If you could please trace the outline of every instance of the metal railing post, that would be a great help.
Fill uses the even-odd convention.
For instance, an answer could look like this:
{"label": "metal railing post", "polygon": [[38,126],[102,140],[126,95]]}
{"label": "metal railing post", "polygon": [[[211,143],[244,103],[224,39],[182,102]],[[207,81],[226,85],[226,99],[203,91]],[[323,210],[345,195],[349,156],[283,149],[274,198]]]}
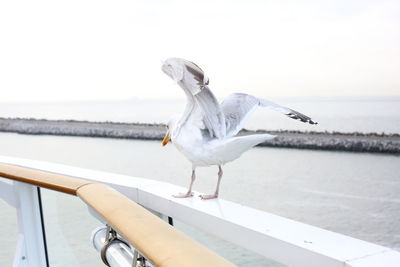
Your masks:
{"label": "metal railing post", "polygon": [[17,200],[17,208],[16,206],[18,220],[19,236],[13,266],[28,266],[32,267],[39,266],[48,266],[44,236],[44,226],[42,221],[39,194],[36,186],[14,181],[15,192]]}

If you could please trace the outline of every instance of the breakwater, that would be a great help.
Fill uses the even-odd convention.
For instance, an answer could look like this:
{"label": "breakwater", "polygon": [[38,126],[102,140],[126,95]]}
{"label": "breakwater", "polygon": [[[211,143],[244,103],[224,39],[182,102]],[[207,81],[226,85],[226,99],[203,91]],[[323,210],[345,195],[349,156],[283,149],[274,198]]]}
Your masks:
{"label": "breakwater", "polygon": [[[166,132],[165,125],[161,124],[152,124],[130,123],[78,121],[72,120],[54,120],[11,118],[0,118],[0,132],[11,132],[23,134],[48,135],[58,135],[96,137],[132,139],[161,140]],[[263,146],[293,148],[306,149],[331,150],[360,152],[400,154],[400,134],[357,133],[321,132],[277,131],[263,131],[265,130],[254,131],[242,130],[239,135],[269,132],[277,137],[259,145]]]}

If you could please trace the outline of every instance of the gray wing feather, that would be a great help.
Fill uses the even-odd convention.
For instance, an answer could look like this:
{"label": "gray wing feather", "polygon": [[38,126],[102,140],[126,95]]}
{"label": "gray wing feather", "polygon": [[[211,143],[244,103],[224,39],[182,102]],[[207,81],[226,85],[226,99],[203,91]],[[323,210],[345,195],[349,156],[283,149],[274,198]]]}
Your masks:
{"label": "gray wing feather", "polygon": [[182,125],[191,118],[193,120],[202,120],[202,124],[208,132],[211,138],[215,137],[220,139],[223,138],[226,134],[225,118],[218,102],[211,90],[207,86],[209,81],[202,70],[195,64],[188,61],[184,61],[184,72],[183,79],[177,83],[184,89],[188,99],[188,102],[183,116],[180,123]]}
{"label": "gray wing feather", "polygon": [[250,114],[259,106],[269,108],[276,111],[284,114],[290,117],[290,118],[299,120],[303,122],[307,122],[311,124],[318,124],[312,120],[312,119],[305,115],[296,111],[264,99],[260,99],[250,95],[241,93],[236,93],[229,96],[222,102],[221,107],[223,113],[225,117],[226,128],[227,136],[233,136],[237,134],[242,128],[244,123]]}
{"label": "gray wing feather", "polygon": [[233,136],[237,134],[241,130],[246,119],[258,105],[259,101],[257,98],[246,94],[236,93],[227,97],[221,104],[221,108],[225,118],[227,136]]}
{"label": "gray wing feather", "polygon": [[225,123],[225,119],[220,106],[217,100],[211,91],[207,86],[204,86],[198,94],[194,95],[194,98],[197,104],[200,108],[202,112],[203,116],[202,117],[204,125],[208,131],[211,137],[223,138],[226,133]]}
{"label": "gray wing feather", "polygon": [[259,105],[262,107],[266,107],[282,113],[293,119],[299,120],[302,122],[312,124],[318,124],[318,123],[314,121],[309,117],[299,112],[289,108],[282,106],[279,105],[270,101],[262,99],[259,99],[260,101]]}

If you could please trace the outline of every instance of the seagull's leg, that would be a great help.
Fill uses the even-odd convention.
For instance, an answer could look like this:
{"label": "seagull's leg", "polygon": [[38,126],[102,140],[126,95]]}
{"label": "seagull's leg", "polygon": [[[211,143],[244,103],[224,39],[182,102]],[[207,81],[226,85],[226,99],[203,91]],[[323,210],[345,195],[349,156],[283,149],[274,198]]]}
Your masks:
{"label": "seagull's leg", "polygon": [[219,166],[218,176],[218,180],[216,190],[214,194],[212,195],[202,195],[199,197],[203,200],[218,198],[219,192],[220,183],[222,178],[223,173],[222,168],[219,164],[218,168]]}
{"label": "seagull's leg", "polygon": [[191,182],[187,193],[180,193],[176,195],[173,195],[173,197],[178,198],[184,198],[193,197],[192,187],[196,177],[195,172],[195,168],[193,168],[192,171]]}

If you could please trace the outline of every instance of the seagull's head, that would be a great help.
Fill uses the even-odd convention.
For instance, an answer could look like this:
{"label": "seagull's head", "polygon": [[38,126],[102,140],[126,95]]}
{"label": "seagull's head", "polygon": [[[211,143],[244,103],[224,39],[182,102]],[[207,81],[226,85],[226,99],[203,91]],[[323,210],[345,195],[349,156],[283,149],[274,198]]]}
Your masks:
{"label": "seagull's head", "polygon": [[172,137],[173,133],[177,127],[179,121],[181,116],[180,115],[176,115],[172,117],[171,117],[168,122],[166,126],[167,129],[166,134],[162,142],[163,147],[164,146],[168,144],[167,143],[171,140],[172,142]]}
{"label": "seagull's head", "polygon": [[183,59],[175,58],[169,58],[163,62],[162,66],[162,70],[164,73],[175,81],[178,82],[182,80],[183,79],[184,67],[185,66],[184,61]]}

